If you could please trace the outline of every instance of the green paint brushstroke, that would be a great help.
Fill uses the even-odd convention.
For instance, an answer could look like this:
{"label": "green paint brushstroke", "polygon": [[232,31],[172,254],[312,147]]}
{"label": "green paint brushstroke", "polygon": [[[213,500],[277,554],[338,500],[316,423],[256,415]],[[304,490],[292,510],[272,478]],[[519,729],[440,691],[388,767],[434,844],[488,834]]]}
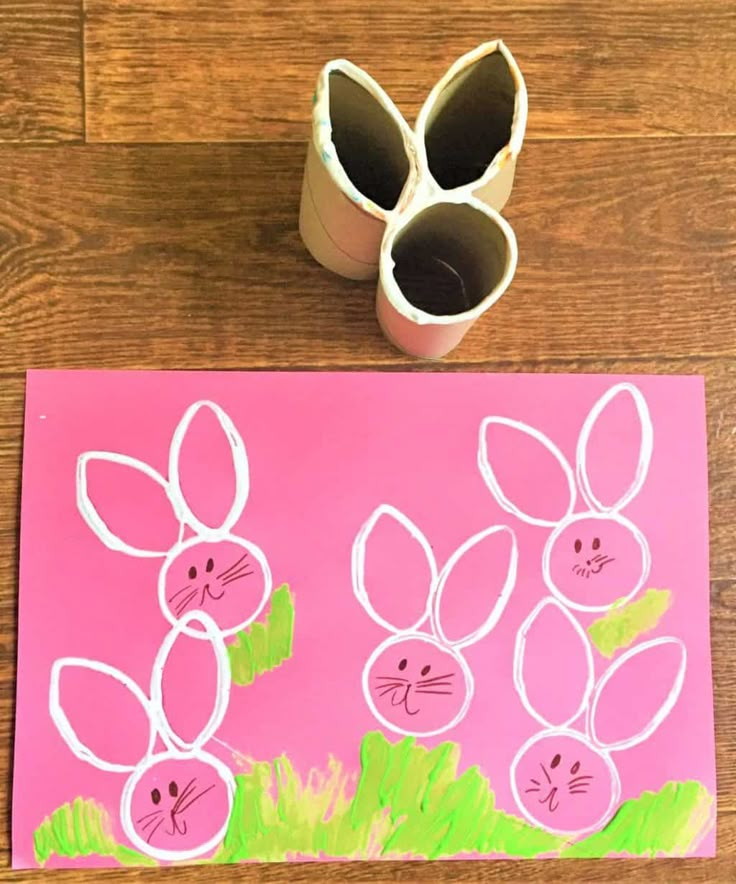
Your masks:
{"label": "green paint brushstroke", "polygon": [[693,780],[680,783],[669,782],[657,793],[647,791],[637,798],[624,803],[614,817],[603,830],[562,851],[562,857],[595,857],[623,854],[636,857],[685,856],[704,834],[713,817],[714,799],[703,785]]}
{"label": "green paint brushstroke", "polygon": [[51,817],[46,817],[34,833],[34,854],[39,866],[43,867],[52,855],[74,858],[85,856],[95,856],[110,857],[123,866],[145,865],[150,866],[158,865],[153,859],[119,844],[113,839],[110,818],[105,808],[90,799],[77,797],[71,804],[67,803],[55,810]]}
{"label": "green paint brushstroke", "polygon": [[[360,752],[361,769],[358,775],[346,772],[341,763],[331,757],[325,771],[310,770],[305,782],[285,754],[271,762],[255,762],[248,773],[238,773],[231,819],[223,842],[212,858],[200,860],[199,864],[286,860],[297,857],[348,859],[411,858],[437,859],[462,854],[493,854],[517,857],[574,857],[686,855],[698,844],[713,821],[714,799],[699,782],[667,783],[658,793],[648,792],[623,804],[606,828],[574,844],[496,808],[494,791],[476,766],[459,773],[460,747],[448,741],[430,750],[408,737],[393,744],[377,731],[364,736]],[[96,855],[111,857],[123,864],[156,864],[151,859],[114,843],[106,810],[92,802],[78,799],[46,818],[34,835],[36,858],[42,866],[52,854],[68,857]]]}
{"label": "green paint brushstroke", "polygon": [[591,639],[601,653],[608,658],[612,657],[617,650],[629,646],[643,633],[656,627],[659,621],[670,605],[672,593],[668,590],[648,589],[643,597],[629,604],[614,607],[602,617],[591,623],[587,630]]}
{"label": "green paint brushstroke", "polygon": [[257,676],[272,670],[291,657],[294,625],[294,599],[288,585],[284,584],[273,592],[271,600],[271,607],[265,623],[257,622],[236,634],[235,641],[228,646],[228,650],[233,683],[244,686],[251,684]]}

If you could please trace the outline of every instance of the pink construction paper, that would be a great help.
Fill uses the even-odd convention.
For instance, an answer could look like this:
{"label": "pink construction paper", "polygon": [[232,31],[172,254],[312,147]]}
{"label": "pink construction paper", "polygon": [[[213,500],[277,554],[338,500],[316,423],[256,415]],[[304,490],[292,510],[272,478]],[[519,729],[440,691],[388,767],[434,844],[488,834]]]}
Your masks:
{"label": "pink construction paper", "polygon": [[[12,819],[14,868],[36,867],[33,833],[55,809],[79,796],[93,799],[110,813],[114,841],[129,846],[118,815],[127,774],[99,769],[71,752],[49,714],[49,683],[53,661],[70,656],[105,662],[148,691],[154,659],[171,626],[159,607],[157,584],[162,558],[130,556],[105,546],[81,517],[77,504],[77,461],[85,451],[122,452],[167,476],[171,435],[189,406],[200,400],[215,402],[229,417],[244,441],[251,476],[247,501],[231,532],[264,552],[276,587],[287,582],[295,595],[296,621],[292,658],[246,687],[233,686],[224,719],[205,749],[236,774],[243,758],[271,761],[284,752],[305,780],[310,768],[325,770],[331,756],[357,774],[361,739],[373,730],[395,743],[403,737],[379,718],[436,734],[415,738],[429,748],[451,740],[461,748],[460,771],[476,766],[489,781],[499,810],[524,819],[509,773],[516,759],[521,786],[539,773],[539,758],[578,751],[598,777],[583,810],[559,810],[560,827],[586,828],[608,805],[607,764],[574,736],[586,715],[570,725],[571,736],[546,737],[517,758],[520,748],[546,728],[527,709],[528,704],[555,728],[574,714],[585,686],[585,653],[572,619],[583,629],[602,614],[550,602],[529,627],[523,673],[529,704],[523,703],[513,673],[518,632],[541,601],[554,599],[542,575],[543,550],[553,528],[528,523],[501,506],[478,465],[479,428],[488,416],[501,416],[540,430],[575,469],[577,440],[590,409],[616,384],[634,384],[647,403],[654,435],[651,461],[641,489],[622,511],[646,538],[651,555],[651,572],[635,600],[648,588],[670,589],[673,601],[655,628],[636,640],[674,639],[654,647],[643,668],[622,666],[602,691],[595,723],[608,746],[646,728],[653,708],[665,703],[685,648],[687,663],[677,700],[652,734],[632,747],[613,753],[623,802],[671,782],[696,781],[716,795],[709,627],[708,507],[704,388],[701,377],[417,373],[157,372],[32,371],[28,373],[23,464],[16,730]],[[427,696],[415,723],[396,691],[368,706],[360,684],[366,660],[392,635],[363,608],[355,595],[352,559],[358,532],[381,503],[395,508],[420,529],[440,570],[463,543],[494,525],[512,529],[518,552],[518,572],[508,601],[490,632],[462,649],[474,689]],[[62,676],[64,708],[84,744],[97,747],[117,763],[136,765],[145,754],[149,723],[131,692],[96,672],[70,672]],[[367,539],[365,581],[378,614],[399,628],[409,628],[421,613],[433,577],[428,559],[399,523],[387,516]],[[164,491],[118,465],[95,464],[88,481],[108,525],[132,544],[165,552],[176,542],[179,526]],[[569,489],[551,453],[504,424],[489,428],[497,481],[521,511],[554,523],[564,516]],[[493,533],[451,572],[442,595],[440,617],[448,643],[470,635],[492,614],[512,553],[511,532]],[[206,414],[182,445],[181,488],[201,520],[221,523],[233,502],[233,463],[218,428]],[[164,679],[165,714],[182,734],[195,741],[211,714],[217,673],[206,642],[181,636],[172,651]],[[625,396],[615,399],[590,434],[586,471],[602,505],[613,505],[633,476],[641,433]],[[623,551],[598,584],[585,577],[570,590],[581,604],[614,603],[635,575],[638,547],[621,527],[602,525],[603,541]],[[377,653],[374,671],[406,657],[409,679],[420,680],[419,665],[448,666],[457,686],[465,677],[457,658],[437,645],[400,637]],[[584,520],[569,528],[551,557],[550,576],[565,594],[577,531],[589,545],[600,524]],[[260,603],[259,591],[245,589],[232,609],[208,599],[202,606],[223,628]],[[706,857],[715,852],[714,817],[687,852]],[[115,866],[114,859],[53,856],[48,866]],[[592,649],[596,682],[613,662]],[[187,578],[184,561],[172,564],[171,582]],[[224,791],[213,795],[213,814],[226,813]],[[574,512],[589,509],[578,492]]]}

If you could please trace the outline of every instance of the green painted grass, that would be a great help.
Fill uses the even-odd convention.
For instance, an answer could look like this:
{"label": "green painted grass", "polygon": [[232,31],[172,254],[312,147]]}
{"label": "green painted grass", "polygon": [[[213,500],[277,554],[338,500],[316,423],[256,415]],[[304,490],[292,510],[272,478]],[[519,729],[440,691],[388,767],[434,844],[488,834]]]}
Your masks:
{"label": "green painted grass", "polygon": [[39,866],[43,866],[52,855],[74,858],[89,856],[109,857],[124,866],[144,865],[149,866],[158,865],[154,860],[134,850],[116,843],[111,833],[112,829],[109,816],[105,808],[90,799],[77,797],[71,804],[67,803],[57,809],[50,817],[46,817],[34,833],[34,854]]}
{"label": "green painted grass", "polygon": [[285,583],[272,593],[270,610],[264,623],[256,622],[236,634],[235,639],[228,648],[233,683],[242,686],[250,685],[257,676],[274,669],[291,657],[295,612],[293,594]]}
{"label": "green painted grass", "polygon": [[670,590],[648,589],[643,597],[628,604],[615,606],[602,617],[591,623],[587,630],[591,639],[601,653],[608,658],[612,657],[619,649],[630,646],[641,634],[655,628],[671,603],[671,594]]}

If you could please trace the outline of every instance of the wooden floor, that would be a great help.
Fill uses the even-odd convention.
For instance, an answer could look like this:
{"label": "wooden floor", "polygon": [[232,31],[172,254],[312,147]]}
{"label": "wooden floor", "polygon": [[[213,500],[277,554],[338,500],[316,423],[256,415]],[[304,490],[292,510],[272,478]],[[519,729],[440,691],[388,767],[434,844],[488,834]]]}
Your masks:
{"label": "wooden floor", "polygon": [[[314,80],[324,60],[345,55],[374,74],[412,120],[429,87],[455,57],[486,39],[503,36],[526,74],[530,104],[529,129],[507,215],[520,241],[520,264],[512,289],[439,369],[456,370],[702,373],[707,377],[712,517],[712,609],[719,781],[718,858],[714,861],[386,864],[323,867],[252,867],[228,871],[228,881],[590,881],[736,881],[736,149],[736,3],[732,0],[525,0],[491,4],[486,0],[281,0],[0,0],[0,741],[3,782],[9,783],[14,685],[18,502],[24,374],[26,367],[207,368],[426,368],[390,348],[376,328],[372,285],[335,279],[308,258],[297,233],[298,200]],[[224,872],[199,868],[160,874],[170,881],[221,882]],[[9,864],[9,804],[0,804],[0,850],[3,867]],[[71,874],[59,881],[102,881],[119,874]],[[127,880],[153,880],[157,874],[132,872]]]}

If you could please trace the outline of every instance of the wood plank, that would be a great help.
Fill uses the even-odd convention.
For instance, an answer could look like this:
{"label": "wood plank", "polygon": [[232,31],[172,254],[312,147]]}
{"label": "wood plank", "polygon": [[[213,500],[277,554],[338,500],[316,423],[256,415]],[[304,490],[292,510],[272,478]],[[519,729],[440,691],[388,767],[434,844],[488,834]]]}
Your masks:
{"label": "wood plank", "polygon": [[81,140],[83,136],[82,59],[82,9],[80,0],[0,0],[0,142],[48,142]]}
{"label": "wood plank", "polygon": [[412,121],[427,91],[455,58],[483,41],[502,36],[518,59],[528,83],[531,110],[529,135],[536,138],[602,135],[722,133],[736,132],[736,68],[732,61],[736,33],[736,7],[731,0],[701,0],[694,15],[691,0],[618,0],[590,0],[584,4],[573,0],[519,0],[489,7],[485,0],[464,0],[463,4],[406,0],[399,4],[382,0],[291,0],[285,7],[268,0],[86,0],[86,39],[89,140],[135,141],[300,140],[307,138],[311,94],[318,70],[329,58],[346,57],[370,70]]}

